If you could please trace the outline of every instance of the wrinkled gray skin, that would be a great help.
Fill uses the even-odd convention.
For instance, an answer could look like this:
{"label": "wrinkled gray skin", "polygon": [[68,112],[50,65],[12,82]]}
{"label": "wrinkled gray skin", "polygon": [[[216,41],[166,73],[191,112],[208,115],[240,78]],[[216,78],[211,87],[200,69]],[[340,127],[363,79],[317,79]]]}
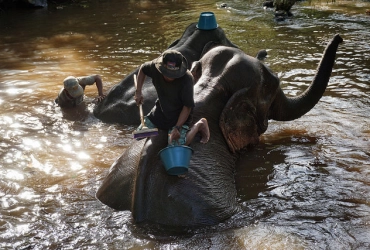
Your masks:
{"label": "wrinkled gray skin", "polygon": [[[133,98],[135,90],[133,78],[133,75],[138,73],[139,68],[138,68],[132,72],[118,84],[112,87],[104,100],[95,106],[93,112],[95,116],[104,122],[115,123],[120,123],[128,125],[138,125],[140,122],[138,108]],[[194,61],[199,60],[203,52],[209,50],[207,48],[216,44],[228,46],[237,47],[228,40],[223,30],[219,27],[213,30],[200,30],[196,28],[196,22],[187,27],[181,38],[170,45],[169,48],[181,52],[188,62],[189,69]],[[154,86],[147,83],[151,82],[151,78],[147,77],[144,83],[143,94],[145,98],[143,105],[144,114],[146,114],[153,108],[157,95]]]}
{"label": "wrinkled gray skin", "polygon": [[237,48],[219,46],[212,49],[193,65],[192,72],[197,80],[194,91],[196,106],[194,110],[194,120],[204,117],[208,119],[211,135],[208,144],[201,144],[198,138],[190,145],[194,150],[188,173],[185,178],[167,175],[157,153],[167,145],[167,132],[162,130],[158,136],[134,142],[112,166],[108,175],[98,190],[96,196],[103,203],[118,210],[130,210],[136,222],[148,221],[171,226],[194,226],[211,225],[221,222],[235,214],[239,209],[234,177],[234,168],[241,149],[258,143],[259,137],[267,128],[269,119],[288,121],[299,118],[313,108],[325,92],[334,63],[338,46],[343,40],[338,34],[328,44],[313,80],[304,93],[294,97],[286,97],[279,85],[279,79],[263,63],[245,54]]}

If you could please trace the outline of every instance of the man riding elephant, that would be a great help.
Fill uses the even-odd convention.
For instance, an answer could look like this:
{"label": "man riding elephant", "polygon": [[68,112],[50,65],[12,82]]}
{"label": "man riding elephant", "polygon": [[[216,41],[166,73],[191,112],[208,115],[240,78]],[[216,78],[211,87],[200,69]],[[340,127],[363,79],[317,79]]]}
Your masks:
{"label": "man riding elephant", "polygon": [[202,137],[201,143],[207,143],[209,139],[209,132],[207,120],[203,118],[190,127],[192,120],[192,110],[194,107],[194,98],[193,94],[194,82],[193,77],[187,66],[187,61],[180,52],[173,50],[168,50],[158,58],[152,61],[144,63],[139,70],[137,84],[137,88],[135,92],[135,100],[138,105],[142,104],[144,100],[142,89],[144,81],[147,76],[151,77],[154,86],[158,95],[154,108],[150,112],[144,119],[144,123],[139,126],[138,130],[141,130],[143,126],[150,128],[156,128],[168,130],[169,138],[169,144],[189,145],[197,133],[201,131]]}

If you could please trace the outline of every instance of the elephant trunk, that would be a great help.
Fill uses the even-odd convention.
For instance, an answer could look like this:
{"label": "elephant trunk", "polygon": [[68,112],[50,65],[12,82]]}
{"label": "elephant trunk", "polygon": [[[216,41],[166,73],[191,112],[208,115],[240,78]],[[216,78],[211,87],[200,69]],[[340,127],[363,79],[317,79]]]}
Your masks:
{"label": "elephant trunk", "polygon": [[279,92],[278,92],[270,110],[269,119],[272,119],[280,121],[289,121],[297,119],[305,114],[313,108],[317,103],[320,99],[324,93],[328,83],[332,70],[335,60],[336,54],[339,44],[344,40],[337,34],[328,44],[325,50],[321,61],[318,67],[317,72],[312,82],[308,88],[300,95],[296,97],[287,97],[279,87]]}

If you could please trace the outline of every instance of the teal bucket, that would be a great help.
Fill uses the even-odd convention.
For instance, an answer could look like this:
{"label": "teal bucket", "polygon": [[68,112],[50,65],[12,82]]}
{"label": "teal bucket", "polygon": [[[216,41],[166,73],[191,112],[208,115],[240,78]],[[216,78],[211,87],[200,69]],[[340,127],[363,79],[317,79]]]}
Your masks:
{"label": "teal bucket", "polygon": [[218,28],[218,26],[215,15],[213,12],[202,12],[200,15],[198,23],[196,26],[198,29],[203,30],[212,30]]}
{"label": "teal bucket", "polygon": [[185,174],[188,172],[188,168],[193,151],[193,149],[187,146],[181,146],[169,146],[161,150],[158,154],[159,154],[162,161],[166,170],[169,175],[180,175]]}

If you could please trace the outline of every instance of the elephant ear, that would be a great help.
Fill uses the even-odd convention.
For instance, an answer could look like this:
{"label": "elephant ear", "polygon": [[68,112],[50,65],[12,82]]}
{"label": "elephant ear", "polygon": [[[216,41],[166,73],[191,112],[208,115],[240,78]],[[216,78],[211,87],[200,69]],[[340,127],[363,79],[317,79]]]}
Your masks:
{"label": "elephant ear", "polygon": [[234,153],[239,150],[248,146],[249,145],[255,145],[259,143],[258,124],[256,113],[256,109],[255,105],[251,102],[252,98],[247,97],[251,94],[247,91],[250,90],[246,88],[236,92],[229,100],[223,110],[220,117],[219,125],[230,149]]}
{"label": "elephant ear", "polygon": [[215,47],[222,45],[222,44],[219,43],[214,41],[209,41],[211,42],[207,42],[203,48],[202,52],[200,56],[201,59],[204,55],[205,54],[210,50]]}
{"label": "elephant ear", "polygon": [[194,61],[190,70],[191,74],[192,73],[194,80],[194,85],[198,81],[202,74],[202,66],[200,61]]}
{"label": "elephant ear", "polygon": [[169,49],[173,47],[178,44],[178,42],[181,40],[179,39],[176,40],[169,45],[168,48]]}

